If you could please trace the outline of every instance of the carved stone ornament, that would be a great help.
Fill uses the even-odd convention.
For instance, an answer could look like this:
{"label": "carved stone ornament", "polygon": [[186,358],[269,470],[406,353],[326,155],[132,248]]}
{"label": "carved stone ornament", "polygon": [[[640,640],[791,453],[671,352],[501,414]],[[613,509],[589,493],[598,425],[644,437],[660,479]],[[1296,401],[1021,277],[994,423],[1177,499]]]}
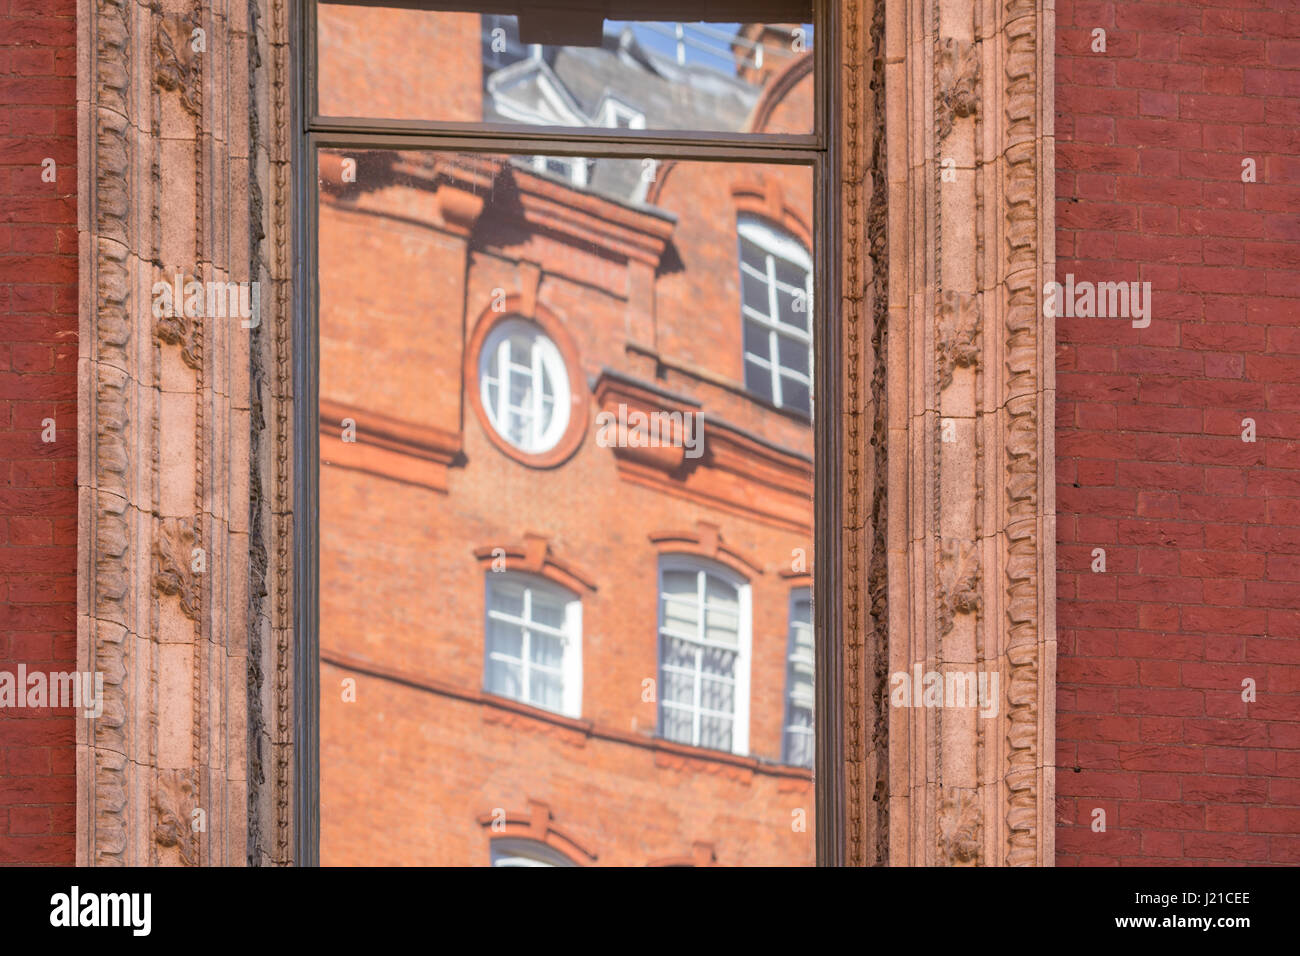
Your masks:
{"label": "carved stone ornament", "polygon": [[154,826],[154,837],[159,848],[174,850],[183,865],[192,866],[198,864],[198,836],[194,790],[189,771],[159,771],[154,800],[155,821]]}
{"label": "carved stone ornament", "polygon": [[955,615],[959,613],[974,613],[981,608],[979,553],[974,542],[954,540],[946,540],[939,554],[938,593],[940,632],[946,635],[952,628]]}
{"label": "carved stone ornament", "polygon": [[[104,674],[102,715],[77,718],[77,862],[81,865],[253,865],[289,863],[293,859],[292,588],[293,535],[289,278],[292,260],[289,4],[213,0],[181,6],[149,0],[78,0],[79,429],[78,669]],[[153,315],[153,283],[199,272],[214,279],[261,283],[261,327]],[[206,826],[195,830],[193,812],[201,807]]]}
{"label": "carved stone ornament", "polygon": [[956,118],[971,116],[977,111],[979,99],[978,86],[980,74],[980,45],[947,37],[940,41],[936,49],[936,60],[938,73],[936,115],[940,140],[946,138],[952,129]]}
{"label": "carved stone ornament", "polygon": [[[154,338],[161,343],[180,347],[182,361],[191,368],[197,370],[201,368],[201,331],[198,319],[187,316],[183,304],[157,316],[154,321]],[[193,276],[183,276],[183,284],[193,280]]]}
{"label": "carved stone ornament", "polygon": [[155,86],[159,89],[180,93],[180,101],[186,111],[197,117],[200,112],[197,89],[201,81],[198,66],[198,58],[206,49],[206,37],[199,30],[196,19],[192,14],[182,15],[168,13],[160,16],[153,46]]}
{"label": "carved stone ornament", "polygon": [[[869,553],[884,515],[888,580],[884,635],[846,634],[863,644],[846,648],[845,675],[857,660],[875,664],[862,696],[870,703],[881,673],[910,672],[915,661],[983,675],[997,688],[997,710],[972,716],[950,708],[890,708],[886,733],[846,702],[846,753],[863,755],[859,795],[850,776],[849,813],[858,815],[864,840],[849,843],[849,861],[898,865],[1052,865],[1054,858],[1055,511],[1053,498],[1054,326],[1038,307],[1035,290],[1054,277],[1053,130],[1054,13],[1050,0],[1002,0],[973,6],[956,0],[883,0],[890,29],[884,34],[885,139],[889,142],[887,232],[887,328],[869,341],[868,356],[891,352],[884,367],[885,443],[884,508],[850,514],[845,527],[863,527],[845,553]],[[841,223],[849,247],[870,241],[859,218]],[[856,303],[846,292],[845,315]]]}
{"label": "carved stone ornament", "polygon": [[153,585],[159,593],[179,597],[181,606],[186,615],[192,619],[198,619],[199,579],[194,570],[194,553],[196,538],[192,523],[187,519],[167,518],[160,521],[156,527],[153,548]]}
{"label": "carved stone ornament", "polygon": [[974,866],[982,864],[981,849],[982,812],[977,791],[968,789],[944,788],[939,810],[938,841],[937,850],[940,864],[952,866]]}
{"label": "carved stone ornament", "polygon": [[939,363],[939,389],[947,388],[952,382],[953,370],[958,367],[968,368],[977,366],[980,360],[978,302],[977,297],[946,290],[940,295],[937,305],[938,338],[937,351]]}

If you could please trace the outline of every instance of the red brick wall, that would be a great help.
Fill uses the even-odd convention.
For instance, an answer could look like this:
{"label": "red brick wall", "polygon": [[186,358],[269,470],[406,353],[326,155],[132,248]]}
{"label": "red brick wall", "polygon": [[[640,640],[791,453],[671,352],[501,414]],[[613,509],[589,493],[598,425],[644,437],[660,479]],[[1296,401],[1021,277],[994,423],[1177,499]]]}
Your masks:
{"label": "red brick wall", "polygon": [[[1,0],[0,5],[0,671],[15,673],[20,662],[30,670],[67,671],[75,669],[77,294],[75,47],[75,3],[70,0]],[[74,860],[75,784],[73,711],[0,709],[0,864],[71,864]],[[42,442],[42,420],[55,419],[55,442]],[[55,182],[42,181],[42,163],[47,157],[55,160]]]}
{"label": "red brick wall", "polygon": [[[1300,69],[1300,13],[1294,5],[1238,0],[1180,4],[1057,1],[1057,280],[1150,280],[1154,302],[1150,327],[1137,330],[1125,319],[1057,318],[1058,669],[1057,762],[1059,864],[1300,863],[1300,520]],[[1090,51],[1095,28],[1106,30],[1106,53]],[[1257,183],[1242,182],[1244,158],[1255,159]],[[1243,442],[1243,418],[1255,419],[1258,441]],[[1094,548],[1105,549],[1106,572],[1092,573]],[[1257,701],[1242,702],[1242,681],[1256,681]],[[1106,812],[1106,832],[1091,829],[1095,807]]]}

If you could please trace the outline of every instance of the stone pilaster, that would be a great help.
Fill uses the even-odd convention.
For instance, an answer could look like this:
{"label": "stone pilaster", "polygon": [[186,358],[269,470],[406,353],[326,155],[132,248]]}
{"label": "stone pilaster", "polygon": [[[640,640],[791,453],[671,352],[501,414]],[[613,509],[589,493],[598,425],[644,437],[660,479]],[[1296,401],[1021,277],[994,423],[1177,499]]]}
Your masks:
{"label": "stone pilaster", "polygon": [[[288,321],[287,13],[244,2],[81,0],[78,9],[80,308],[78,668],[104,674],[104,713],[77,724],[79,865],[224,865],[289,860],[290,761],[278,759],[291,738],[288,579],[289,556]],[[183,296],[202,286],[201,305],[189,312],[161,290],[179,284]],[[234,302],[249,304],[248,317],[225,310]]]}
{"label": "stone pilaster", "polygon": [[[849,863],[909,865],[1051,865],[1053,856],[1055,622],[1054,617],[1053,383],[1054,327],[1042,313],[1037,290],[1053,276],[1052,4],[1046,0],[880,0],[840,0],[843,356],[844,360],[844,746],[846,766],[846,855]],[[986,707],[891,704],[892,675],[988,675]]]}

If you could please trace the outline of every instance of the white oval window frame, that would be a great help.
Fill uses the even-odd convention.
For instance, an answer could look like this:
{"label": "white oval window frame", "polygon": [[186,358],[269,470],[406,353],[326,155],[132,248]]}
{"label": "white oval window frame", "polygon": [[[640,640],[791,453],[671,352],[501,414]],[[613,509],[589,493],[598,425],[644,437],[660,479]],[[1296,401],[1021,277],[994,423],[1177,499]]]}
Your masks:
{"label": "white oval window frame", "polygon": [[[510,317],[497,322],[489,331],[480,350],[478,360],[479,394],[481,404],[489,424],[503,441],[524,454],[539,455],[553,450],[563,438],[570,420],[572,400],[568,369],[558,346],[539,324],[520,317]],[[520,332],[526,333],[532,340],[533,353],[536,361],[540,361],[543,373],[549,374],[553,389],[554,411],[551,419],[535,447],[519,444],[513,440],[498,420],[497,411],[490,400],[488,392],[489,363],[494,356],[500,359],[499,352],[507,340]]]}

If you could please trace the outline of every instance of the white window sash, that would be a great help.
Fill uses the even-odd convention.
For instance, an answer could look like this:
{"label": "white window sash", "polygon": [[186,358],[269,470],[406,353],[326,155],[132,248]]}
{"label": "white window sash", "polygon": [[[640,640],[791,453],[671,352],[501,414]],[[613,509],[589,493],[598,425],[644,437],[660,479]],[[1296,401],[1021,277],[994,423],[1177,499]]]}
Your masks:
{"label": "white window sash", "polygon": [[[671,556],[660,560],[658,597],[660,624],[659,667],[661,682],[667,673],[690,678],[690,702],[670,701],[660,695],[661,728],[665,726],[664,710],[690,715],[690,746],[702,746],[704,719],[724,720],[730,723],[732,753],[743,754],[748,752],[749,685],[750,681],[750,591],[747,583],[702,561],[681,556]],[[707,611],[718,608],[717,602],[707,599],[707,584],[710,576],[735,591],[736,642],[728,643],[708,638],[705,634]],[[663,617],[665,605],[670,601],[681,602],[695,613],[695,634],[687,634],[666,626]],[[703,705],[703,684],[706,679],[731,688],[732,710],[718,711]],[[703,660],[705,651],[714,649],[735,655],[733,676],[708,674],[704,671]],[[664,587],[664,575],[671,571],[685,571],[695,574],[695,593],[693,599],[680,594],[669,594]],[[694,651],[692,665],[669,664],[666,660],[668,639],[684,642]]]}
{"label": "white window sash", "polygon": [[[486,650],[486,660],[518,667],[520,671],[520,695],[516,699],[528,705],[574,717],[581,716],[581,601],[556,588],[530,581],[513,581],[522,591],[522,615],[516,615],[496,609],[492,604],[502,583],[495,581],[493,575],[501,572],[488,572],[485,597],[488,622],[496,621],[521,629],[520,654],[518,658],[489,646]],[[544,589],[550,595],[558,598],[564,609],[564,625],[560,629],[533,620],[533,595],[538,589]],[[561,699],[558,710],[533,699],[533,672],[560,677]],[[533,633],[561,640],[563,655],[559,667],[532,661]]]}
{"label": "white window sash", "polygon": [[[769,361],[744,350],[744,359],[758,366],[768,373],[773,404],[781,408],[787,407],[783,386],[783,378],[791,378],[807,386],[811,395],[814,360],[809,320],[805,329],[791,327],[780,321],[778,291],[784,290],[792,294],[804,292],[806,315],[811,316],[813,307],[812,292],[812,261],[801,245],[791,237],[782,236],[770,228],[754,220],[742,218],[738,226],[739,235],[757,247],[763,255],[762,270],[745,261],[742,253],[740,264],[742,273],[763,282],[767,296],[767,314],[744,303],[742,294],[742,315],[760,324],[768,333]],[[805,346],[808,354],[808,374],[781,365],[778,338],[782,335]],[[804,271],[805,281],[802,289],[777,279],[775,262],[779,259]]]}

